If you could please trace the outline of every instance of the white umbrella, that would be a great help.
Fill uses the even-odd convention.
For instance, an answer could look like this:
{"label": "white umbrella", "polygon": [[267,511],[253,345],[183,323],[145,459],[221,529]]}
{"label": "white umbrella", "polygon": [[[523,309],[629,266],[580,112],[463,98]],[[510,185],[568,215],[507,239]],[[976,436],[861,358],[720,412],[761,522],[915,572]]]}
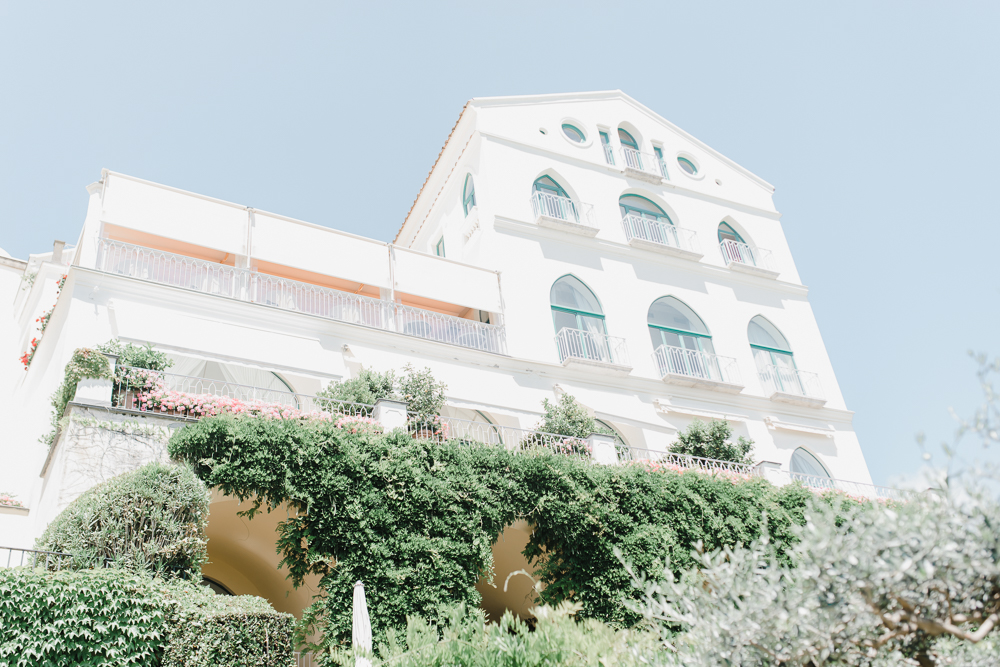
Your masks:
{"label": "white umbrella", "polygon": [[[369,655],[372,649],[372,631],[363,583],[359,581],[354,585],[353,599],[352,647],[356,651],[360,650]],[[358,656],[356,660],[356,667],[371,667],[371,661],[366,657]]]}

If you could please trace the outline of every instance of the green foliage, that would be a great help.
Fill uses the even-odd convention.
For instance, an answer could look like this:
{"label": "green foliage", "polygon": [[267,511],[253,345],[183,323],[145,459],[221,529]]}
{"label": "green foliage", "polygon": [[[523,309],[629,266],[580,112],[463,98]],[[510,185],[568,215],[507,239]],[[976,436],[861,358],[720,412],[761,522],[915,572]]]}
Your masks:
{"label": "green foliage", "polygon": [[160,587],[166,621],[166,639],[163,652],[162,667],[214,667],[218,665],[249,667],[287,667],[293,663],[292,638],[294,620],[291,615],[275,612],[266,600],[253,596],[226,596],[216,595],[206,588],[182,582]]}
{"label": "green foliage", "polygon": [[201,580],[200,568],[207,558],[207,537],[205,533],[208,515],[209,494],[205,486],[187,466],[173,464],[151,463],[136,470],[118,476],[91,488],[67,506],[48,526],[36,543],[36,549],[73,554],[77,566],[90,567],[110,559],[118,566],[162,576]]}
{"label": "green foliage", "polygon": [[678,439],[670,448],[670,452],[692,456],[727,461],[749,465],[753,464],[752,450],[754,442],[741,436],[734,442],[729,441],[732,432],[728,422],[713,420],[709,424],[695,419],[686,430],[678,434]]}
{"label": "green foliage", "polygon": [[536,426],[536,430],[549,433],[584,439],[588,438],[592,433],[604,433],[607,429],[599,426],[585,408],[577,402],[573,396],[564,393],[559,398],[558,402],[550,402],[547,398],[543,400],[543,416]]}
{"label": "green foliage", "polygon": [[393,371],[382,373],[367,369],[362,369],[357,377],[340,382],[332,384],[316,394],[319,399],[329,399],[370,405],[374,405],[379,399],[391,399],[396,396],[395,391],[396,377]]}
{"label": "green foliage", "polygon": [[52,446],[59,429],[60,423],[68,403],[74,397],[79,381],[84,378],[111,379],[111,371],[108,358],[98,351],[87,348],[76,349],[65,368],[63,381],[50,398],[53,408],[50,421],[51,425],[50,432],[41,437],[40,441],[48,447]]}
{"label": "green foliage", "polygon": [[159,664],[159,650],[165,630],[165,619],[151,581],[147,578],[119,570],[64,571],[55,573],[24,568],[0,569],[0,666],[62,665],[117,666],[127,664],[153,667]]}
{"label": "green foliage", "polygon": [[327,645],[349,641],[352,623],[350,601],[356,580],[365,582],[375,635],[382,636],[389,627],[403,628],[407,615],[432,613],[455,603],[479,604],[475,583],[492,570],[492,542],[515,517],[513,466],[514,455],[503,448],[463,447],[412,438],[405,433],[353,434],[324,422],[255,419],[251,417],[227,415],[204,419],[177,432],[170,442],[170,455],[193,462],[201,479],[230,495],[252,502],[247,514],[252,517],[263,503],[272,509],[286,501],[295,510],[279,526],[278,545],[294,583],[300,583],[307,573],[321,574],[326,597],[314,604],[304,620],[325,625]]}
{"label": "green foliage", "polygon": [[402,400],[406,402],[408,411],[416,413],[416,422],[421,423],[431,424],[435,416],[439,415],[445,404],[445,397],[444,392],[447,388],[445,384],[435,380],[430,369],[426,368],[422,371],[416,370],[410,363],[404,367],[404,373],[398,380],[398,390]]}
{"label": "green foliage", "polygon": [[350,599],[355,581],[365,582],[376,637],[385,637],[389,628],[403,629],[407,615],[431,616],[452,603],[478,604],[480,597],[474,587],[480,576],[491,574],[493,541],[518,516],[534,526],[524,554],[535,561],[536,573],[547,585],[540,596],[544,603],[579,602],[582,615],[624,627],[640,617],[624,604],[640,597],[615,553],[616,547],[640,568],[657,569],[668,563],[678,571],[694,563],[691,551],[700,543],[708,549],[752,541],[762,533],[762,513],[768,516],[771,538],[782,546],[794,541],[788,528],[802,519],[810,492],[795,485],[776,489],[761,479],[740,480],[691,471],[682,473],[651,469],[645,465],[599,466],[582,457],[555,455],[542,450],[516,454],[501,447],[421,440],[403,434],[351,434],[328,423],[226,415],[205,418],[176,432],[170,442],[170,455],[190,462],[204,482],[250,503],[246,516],[287,503],[292,511],[279,526],[279,550],[295,584],[309,573],[320,574],[326,595],[307,612],[302,630],[325,625],[324,647],[350,641]]}
{"label": "green foliage", "polygon": [[39,569],[0,569],[0,667],[44,665],[79,665],[98,666],[139,665],[153,667],[208,667],[218,665],[285,667],[292,663],[291,637],[294,618],[274,611],[265,600],[251,596],[219,596],[188,582],[159,580],[115,568],[93,570],[49,572]]}
{"label": "green foliage", "polygon": [[[408,617],[405,637],[397,638],[394,630],[380,652],[381,659],[374,660],[374,666],[415,667],[547,667],[602,667],[608,665],[626,667],[650,664],[644,659],[657,653],[651,636],[644,632],[616,631],[595,620],[576,621],[573,617],[575,606],[564,604],[557,608],[541,607],[535,609],[536,622],[534,630],[508,612],[498,624],[487,624],[484,615],[478,610],[467,611],[465,605],[459,605],[442,614],[441,624],[436,625],[417,617]],[[343,652],[336,661],[344,667],[354,667],[354,653]]]}
{"label": "green foliage", "polygon": [[163,371],[173,365],[173,361],[165,353],[154,350],[151,344],[143,346],[130,343],[122,343],[116,339],[96,347],[99,352],[118,356],[117,364],[121,366],[127,366],[158,371]]}

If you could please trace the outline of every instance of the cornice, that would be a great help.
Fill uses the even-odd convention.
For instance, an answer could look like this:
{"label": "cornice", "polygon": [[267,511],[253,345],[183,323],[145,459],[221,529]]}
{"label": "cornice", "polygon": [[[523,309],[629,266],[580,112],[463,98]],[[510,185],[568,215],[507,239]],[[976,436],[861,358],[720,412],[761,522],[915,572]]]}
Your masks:
{"label": "cornice", "polygon": [[665,263],[674,268],[684,269],[709,278],[720,284],[734,284],[774,290],[804,299],[808,299],[808,286],[731,271],[726,268],[663,254],[600,238],[568,233],[543,227],[536,224],[504,216],[494,216],[494,229],[511,231],[527,236],[533,236],[581,246],[606,256],[613,255],[624,258],[629,262],[639,257],[651,262]]}

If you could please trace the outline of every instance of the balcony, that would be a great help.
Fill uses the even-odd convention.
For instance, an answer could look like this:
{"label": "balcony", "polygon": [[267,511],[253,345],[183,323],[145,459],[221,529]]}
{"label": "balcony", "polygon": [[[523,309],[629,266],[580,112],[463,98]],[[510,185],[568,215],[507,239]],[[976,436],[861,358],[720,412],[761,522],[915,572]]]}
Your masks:
{"label": "balcony", "polygon": [[657,184],[661,183],[665,170],[661,171],[661,161],[658,156],[641,152],[628,146],[621,146],[621,152],[625,175],[641,180]]}
{"label": "balcony", "polygon": [[593,221],[593,210],[591,205],[578,202],[566,197],[536,191],[532,194],[530,201],[536,224],[540,226],[566,231],[590,237],[596,236],[598,230]]}
{"label": "balcony", "polygon": [[735,359],[695,350],[691,350],[672,346],[662,345],[654,351],[653,356],[660,377],[665,383],[683,386],[706,388],[727,393],[739,393],[744,387],[738,365]]}
{"label": "balcony", "polygon": [[336,321],[360,325],[499,354],[506,354],[504,327],[456,317],[289,279],[111,240],[102,238],[96,264],[98,270],[189,290],[316,316]]}
{"label": "balcony", "polygon": [[694,231],[676,226],[661,220],[655,220],[630,213],[622,218],[623,228],[628,242],[631,246],[696,261],[703,257]]}
{"label": "balcony", "polygon": [[626,343],[624,339],[588,331],[566,328],[562,328],[555,337],[560,360],[564,367],[576,367],[611,375],[627,375],[631,370]]}
{"label": "balcony", "polygon": [[814,407],[822,407],[826,402],[818,376],[814,373],[799,370],[794,368],[769,364],[758,365],[759,377],[765,393],[771,400],[781,402]]}
{"label": "balcony", "polygon": [[771,251],[760,248],[755,248],[745,243],[738,242],[727,238],[720,245],[721,250],[728,267],[733,270],[772,279],[778,276],[779,272],[774,268]]}

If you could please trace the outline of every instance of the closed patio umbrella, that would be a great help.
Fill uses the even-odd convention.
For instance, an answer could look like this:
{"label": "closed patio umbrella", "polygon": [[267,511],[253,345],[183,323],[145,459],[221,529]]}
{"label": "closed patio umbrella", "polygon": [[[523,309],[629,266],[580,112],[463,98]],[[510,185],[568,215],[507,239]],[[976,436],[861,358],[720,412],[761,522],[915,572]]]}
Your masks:
{"label": "closed patio umbrella", "polygon": [[[369,654],[372,649],[372,632],[363,583],[359,581],[354,585],[353,599],[352,647],[356,650],[361,650]],[[371,667],[371,661],[366,657],[358,656],[356,660],[356,667]]]}

